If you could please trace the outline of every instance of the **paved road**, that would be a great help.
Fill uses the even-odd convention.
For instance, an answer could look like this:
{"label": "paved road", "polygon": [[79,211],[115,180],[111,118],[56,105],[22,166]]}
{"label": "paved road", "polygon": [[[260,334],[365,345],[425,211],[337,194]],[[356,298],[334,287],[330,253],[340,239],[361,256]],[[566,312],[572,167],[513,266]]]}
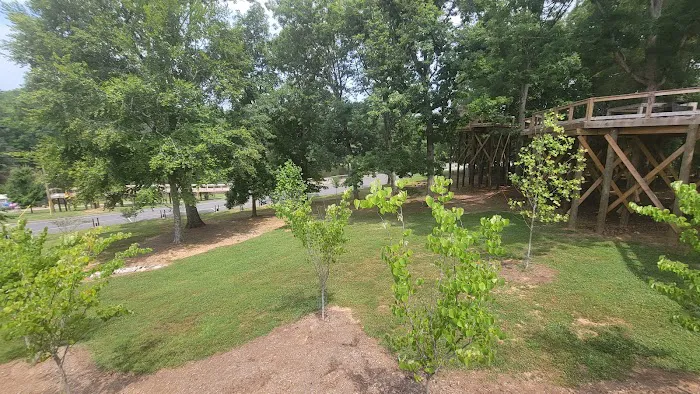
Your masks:
{"label": "paved road", "polygon": [[[128,221],[120,213],[114,212],[106,212],[98,214],[66,218],[66,222],[71,224],[62,227],[58,227],[56,219],[32,221],[27,224],[27,227],[36,232],[41,231],[46,227],[49,233],[58,233],[62,231],[73,231],[81,229],[87,229],[93,227],[93,220],[99,220],[100,226],[106,226],[127,223]],[[165,211],[167,219],[172,217],[172,210],[168,207],[157,207],[153,209],[147,208],[136,217],[133,221],[137,221],[153,219],[157,219],[161,217],[161,211]],[[220,199],[199,202],[197,206],[199,213],[214,212],[217,208],[220,210],[226,210],[225,201]],[[331,179],[327,178],[321,184],[326,187],[319,192],[318,195],[331,195],[336,193],[335,189],[332,185]],[[379,173],[377,177],[367,176],[363,178],[363,187],[369,187],[370,183],[378,178],[385,184],[387,181],[387,176]],[[337,193],[343,193],[347,188],[342,187],[338,187]],[[251,209],[251,203],[249,200],[244,206],[245,209]],[[184,206],[181,210],[184,219]],[[233,210],[239,210],[239,207],[234,207]]]}

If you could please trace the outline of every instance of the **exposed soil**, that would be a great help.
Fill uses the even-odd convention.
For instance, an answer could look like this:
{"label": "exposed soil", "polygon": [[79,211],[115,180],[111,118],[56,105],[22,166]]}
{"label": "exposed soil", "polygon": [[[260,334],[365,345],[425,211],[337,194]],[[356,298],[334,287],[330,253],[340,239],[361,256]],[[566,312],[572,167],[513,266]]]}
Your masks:
{"label": "exposed soil", "polygon": [[[150,375],[138,376],[127,374],[101,372],[90,360],[89,354],[83,349],[77,348],[67,356],[67,371],[74,391],[78,393],[168,393],[280,393],[284,392],[305,393],[315,392],[322,393],[419,393],[423,388],[399,370],[395,359],[374,339],[367,336],[348,309],[331,307],[326,321],[321,321],[315,314],[309,315],[297,322],[277,328],[267,335],[227,352],[171,369],[165,369]],[[0,378],[4,383],[3,391],[14,393],[51,393],[59,390],[56,368],[52,362],[44,362],[32,368],[22,360],[0,365]]]}
{"label": "exposed soil", "polygon": [[613,326],[624,326],[628,324],[623,320],[615,318],[610,318],[603,321],[596,322],[585,318],[580,317],[572,322],[572,330],[576,335],[579,340],[584,340],[599,336],[597,328]]}
{"label": "exposed soil", "polygon": [[266,232],[282,227],[284,223],[281,219],[267,215],[244,219],[211,221],[205,227],[187,230],[184,244],[176,245],[171,243],[172,235],[168,233],[159,235],[145,240],[140,246],[153,249],[153,252],[143,256],[129,260],[125,266],[116,272],[116,275],[158,269],[164,267],[179,259],[203,253],[218,247],[233,245],[258,236]]}
{"label": "exposed soil", "polygon": [[[164,369],[153,374],[140,376],[131,374],[105,372],[96,367],[87,351],[79,347],[69,353],[66,364],[71,385],[75,393],[283,393],[423,393],[423,387],[399,370],[395,359],[374,339],[367,336],[347,308],[331,307],[326,321],[322,323],[316,314],[309,315],[294,323],[274,329],[271,333],[232,350],[202,360],[190,362],[178,368]],[[598,382],[574,388],[556,386],[545,374],[535,372],[514,374],[500,374],[490,371],[449,371],[439,374],[431,384],[431,391],[442,393],[596,393],[604,392],[623,393],[700,393],[700,377],[691,374],[677,373],[654,369],[635,370],[627,380]],[[0,379],[3,383],[2,391],[10,393],[56,393],[60,387],[55,365],[49,361],[32,367],[22,360],[0,365]]]}
{"label": "exposed soil", "polygon": [[542,284],[552,282],[556,277],[557,271],[551,267],[541,264],[530,264],[528,268],[524,268],[524,263],[519,260],[508,259],[501,262],[501,270],[499,275],[504,278],[507,284],[514,286],[536,287]]}

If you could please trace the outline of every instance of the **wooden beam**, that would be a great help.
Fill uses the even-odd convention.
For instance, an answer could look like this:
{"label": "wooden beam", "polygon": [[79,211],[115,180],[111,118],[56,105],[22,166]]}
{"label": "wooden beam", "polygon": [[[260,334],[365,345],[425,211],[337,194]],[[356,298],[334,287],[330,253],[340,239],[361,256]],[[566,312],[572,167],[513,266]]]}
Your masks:
{"label": "wooden beam", "polygon": [[621,158],[623,163],[627,168],[640,186],[647,195],[651,200],[656,207],[660,209],[665,209],[663,205],[644,179],[638,172],[617,144],[616,140],[612,139],[612,137],[606,134],[605,138],[616,154]]}
{"label": "wooden beam", "polygon": [[[679,180],[684,184],[688,184],[694,155],[698,132],[698,124],[689,126],[686,138],[679,174]],[[678,198],[674,199],[673,212],[674,214],[679,215],[680,213]]]}
{"label": "wooden beam", "polygon": [[605,137],[608,142],[606,157],[605,166],[602,172],[603,174],[603,179],[597,220],[596,231],[597,233],[602,234],[604,230],[607,212],[606,208],[608,207],[610,190],[612,179],[614,159],[615,152],[610,141],[616,144],[616,141],[618,137],[618,130],[613,130],[610,134],[605,136]]}
{"label": "wooden beam", "polygon": [[[668,166],[666,169],[671,175],[674,179],[678,180],[679,179],[679,175],[677,171],[675,170],[673,166]],[[661,146],[657,146],[656,151],[658,155],[661,159],[662,161],[666,159],[666,157],[662,147]]]}
{"label": "wooden beam", "polygon": [[[679,148],[663,161],[656,167],[649,172],[643,179],[647,182],[651,182],[654,178],[661,170],[661,169],[666,167],[672,162],[678,158],[682,154],[684,150],[684,146]],[[624,193],[623,197],[627,197],[633,193],[640,188],[640,184],[636,184],[636,185]],[[616,206],[620,204],[623,200],[622,198],[619,198],[611,204],[608,208],[608,212],[612,211]]]}
{"label": "wooden beam", "polygon": [[[605,169],[596,154],[591,153],[593,152],[584,136],[579,136],[578,138],[580,143],[589,154],[595,165],[602,175]],[[614,180],[611,179],[611,185],[613,190],[617,196],[622,197],[623,193],[619,188]],[[613,170],[620,164],[620,160],[615,160],[613,163]],[[631,213],[631,209],[625,204],[625,205]],[[625,199],[625,203],[627,202]],[[607,166],[607,160],[606,163]]]}
{"label": "wooden beam", "polygon": [[[579,206],[582,200],[578,192],[577,192],[573,199],[572,198],[571,206],[569,210],[569,220],[568,227],[571,229],[575,229],[576,227]],[[582,180],[582,170],[577,170],[574,175],[575,179]],[[580,149],[580,144],[575,149]],[[573,111],[570,111],[570,117]]]}
{"label": "wooden beam", "polygon": [[[659,162],[655,159],[653,155],[638,137],[633,137],[633,139],[640,150],[650,163],[655,167],[659,165]],[[665,169],[660,170],[660,175],[666,184],[670,187],[672,182],[667,175]]]}

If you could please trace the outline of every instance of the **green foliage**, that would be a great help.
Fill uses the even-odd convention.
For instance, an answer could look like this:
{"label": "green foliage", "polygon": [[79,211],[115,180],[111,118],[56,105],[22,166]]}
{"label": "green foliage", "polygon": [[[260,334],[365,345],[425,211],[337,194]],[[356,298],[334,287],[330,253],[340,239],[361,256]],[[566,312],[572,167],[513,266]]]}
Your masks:
{"label": "green foliage", "polygon": [[[685,313],[680,315],[674,315],[673,319],[690,331],[700,332],[700,270],[691,268],[686,264],[661,256],[658,262],[659,270],[675,273],[681,280],[682,284],[653,281],[651,286],[663,294],[676,301],[685,309]],[[629,204],[632,209],[640,214],[650,216],[656,221],[670,224],[680,231],[680,241],[690,246],[695,253],[700,252],[700,239],[697,234],[700,227],[700,195],[697,191],[695,184],[684,184],[677,180],[672,186],[678,200],[678,206],[683,215],[676,215],[667,210],[661,210],[653,206],[642,207],[634,203]]]}
{"label": "green foliage", "polygon": [[322,319],[325,319],[326,289],[331,267],[337,263],[338,256],[345,252],[344,244],[348,241],[344,234],[351,212],[349,208],[350,190],[346,191],[338,204],[332,204],[325,208],[325,214],[321,217],[315,217],[312,211],[311,201],[307,197],[305,193],[306,186],[301,176],[301,169],[295,165],[291,161],[287,161],[279,170],[276,179],[277,185],[274,195],[276,215],[283,218],[295,237],[301,241],[315,270],[318,277],[321,295],[321,305]]}
{"label": "green foliage", "polygon": [[119,233],[103,237],[95,230],[63,236],[56,246],[46,248],[46,230],[38,236],[33,236],[31,231],[25,227],[26,221],[22,221],[14,228],[3,227],[0,239],[0,330],[6,338],[23,338],[28,356],[35,362],[52,358],[60,369],[66,391],[68,391],[63,365],[68,348],[85,335],[95,317],[105,321],[129,312],[120,305],[102,306],[100,300],[100,294],[114,270],[123,264],[124,259],[146,251],[135,244],[104,262],[96,263],[96,258],[115,242],[128,238],[129,234]]}
{"label": "green foliage", "polygon": [[585,167],[584,150],[579,150],[573,153],[575,139],[566,136],[562,127],[558,125],[556,115],[551,113],[546,115],[544,122],[547,132],[534,136],[530,144],[522,148],[515,164],[523,169],[521,174],[514,173],[510,176],[514,187],[518,189],[523,196],[525,200],[509,200],[510,207],[524,217],[530,229],[530,239],[526,259],[526,265],[531,257],[532,235],[534,231],[536,221],[542,223],[554,223],[568,220],[568,215],[560,213],[562,203],[577,198],[583,179],[574,175]]}
{"label": "green foliage", "polygon": [[308,202],[306,191],[307,187],[302,177],[301,167],[296,166],[291,160],[287,160],[277,171],[275,178],[276,186],[272,196],[277,216],[281,218],[291,218],[297,209]]}
{"label": "green foliage", "polygon": [[23,207],[29,207],[39,205],[46,197],[44,186],[40,183],[34,170],[29,167],[19,167],[12,170],[5,186],[7,194],[9,199]]}
{"label": "green foliage", "polygon": [[413,372],[417,381],[426,378],[426,386],[434,374],[454,360],[466,366],[475,363],[489,363],[493,361],[495,343],[501,335],[490,309],[491,292],[499,281],[497,275],[498,266],[490,257],[504,253],[500,234],[509,221],[497,215],[490,218],[481,218],[479,229],[470,230],[463,227],[461,221],[464,212],[463,208],[446,208],[445,204],[453,198],[453,193],[447,191],[451,181],[439,176],[430,190],[438,197],[426,196],[426,202],[431,209],[435,224],[427,240],[427,248],[437,257],[432,261],[438,272],[438,278],[434,280],[434,286],[426,286],[433,279],[413,278],[409,266],[413,252],[407,247],[411,231],[406,229],[402,207],[408,197],[403,189],[394,195],[389,187],[382,188],[378,181],[373,183],[370,194],[363,200],[355,200],[357,208],[377,208],[380,215],[395,214],[402,227],[402,234],[400,239],[383,248],[382,258],[391,270],[393,280],[392,291],[394,296],[393,313],[405,323],[405,330],[391,337],[390,341],[399,352],[399,361],[401,368]]}
{"label": "green foliage", "polygon": [[618,94],[643,90],[653,90],[697,86],[700,70],[694,66],[697,62],[697,54],[700,50],[700,31],[697,26],[699,11],[695,0],[658,1],[654,0],[617,0],[613,1],[590,0],[580,2],[569,15],[572,40],[584,66],[591,70],[590,79],[596,95]]}

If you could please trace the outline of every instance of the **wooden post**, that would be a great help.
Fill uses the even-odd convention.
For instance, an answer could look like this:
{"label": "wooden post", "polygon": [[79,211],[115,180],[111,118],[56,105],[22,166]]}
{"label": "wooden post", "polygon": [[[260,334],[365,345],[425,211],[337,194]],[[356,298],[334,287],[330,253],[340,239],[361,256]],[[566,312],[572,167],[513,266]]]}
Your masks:
{"label": "wooden post", "polygon": [[[689,126],[686,137],[679,175],[679,179],[682,183],[687,184],[689,183],[690,175],[696,142],[697,140],[698,124],[694,124]],[[681,214],[679,207],[678,199],[675,199],[673,207],[673,213],[677,215]]]}
{"label": "wooden post", "polygon": [[[636,168],[640,168],[641,158],[641,152],[638,146],[630,142],[631,155],[631,159],[632,165]],[[623,209],[621,213],[620,220],[620,226],[625,228],[628,224],[631,213],[628,209]],[[626,190],[630,189],[634,186],[636,182],[632,173],[628,171],[627,173],[626,186]]]}
{"label": "wooden post", "polygon": [[585,120],[590,120],[593,115],[595,102],[594,104],[593,98],[589,98],[591,99],[588,99],[586,109],[586,115]]}
{"label": "wooden post", "polygon": [[[568,228],[572,230],[576,228],[577,219],[579,206],[581,201],[580,191],[575,194],[573,200],[572,198],[571,207],[569,213],[569,217]],[[577,170],[574,175],[575,179],[581,179],[583,175],[581,170]],[[580,142],[577,142],[575,149],[578,150],[580,149]]]}
{"label": "wooden post", "polygon": [[[605,228],[605,222],[606,218],[613,172],[614,168],[615,154],[612,145],[608,142],[605,166],[603,173],[603,180],[597,220],[596,232],[601,235]],[[618,129],[613,129],[610,135],[613,141],[617,142],[618,134]]]}
{"label": "wooden post", "polygon": [[460,167],[461,163],[460,162],[462,154],[462,148],[463,144],[464,132],[460,131],[459,134],[457,149],[456,160],[456,176],[455,185],[458,190],[460,187]]}
{"label": "wooden post", "polygon": [[[473,130],[472,130],[469,136],[469,149],[468,174],[467,184],[472,187],[474,186],[475,173],[476,155],[476,145],[477,141],[476,136]],[[464,185],[464,179],[463,182]]]}

